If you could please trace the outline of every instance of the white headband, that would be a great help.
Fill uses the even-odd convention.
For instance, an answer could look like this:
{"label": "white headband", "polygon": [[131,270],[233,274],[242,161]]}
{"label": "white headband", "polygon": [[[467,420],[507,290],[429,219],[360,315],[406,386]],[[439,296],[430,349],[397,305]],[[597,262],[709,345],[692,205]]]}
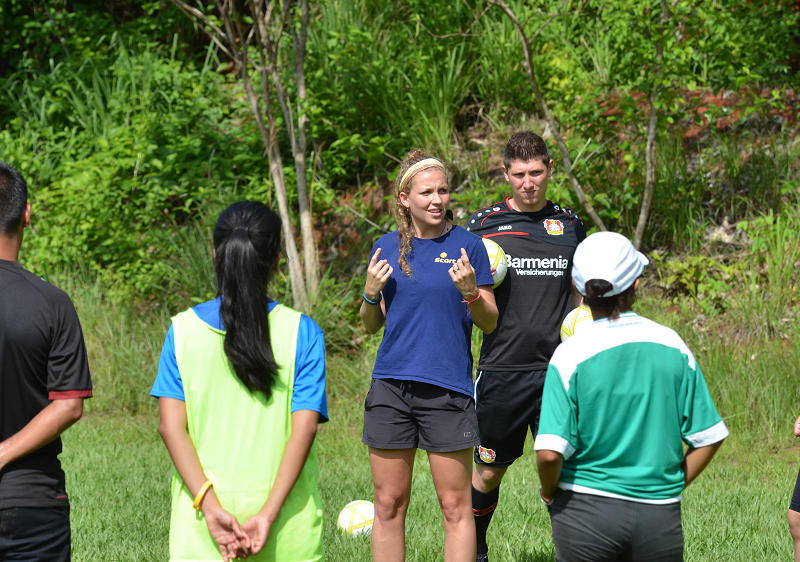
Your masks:
{"label": "white headband", "polygon": [[435,167],[445,170],[444,165],[438,160],[434,158],[428,158],[412,165],[403,175],[399,185],[399,191],[402,192],[411,179],[419,172],[425,169]]}

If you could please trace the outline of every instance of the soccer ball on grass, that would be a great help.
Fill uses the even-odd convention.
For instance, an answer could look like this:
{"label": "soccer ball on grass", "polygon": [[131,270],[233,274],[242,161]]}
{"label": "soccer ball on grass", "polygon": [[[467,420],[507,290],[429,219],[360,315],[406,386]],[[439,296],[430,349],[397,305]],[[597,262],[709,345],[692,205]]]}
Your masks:
{"label": "soccer ball on grass", "polygon": [[357,500],[347,504],[342,510],[339,515],[337,523],[337,527],[341,533],[350,536],[356,536],[361,534],[370,532],[374,521],[374,506],[372,502],[364,500]]}

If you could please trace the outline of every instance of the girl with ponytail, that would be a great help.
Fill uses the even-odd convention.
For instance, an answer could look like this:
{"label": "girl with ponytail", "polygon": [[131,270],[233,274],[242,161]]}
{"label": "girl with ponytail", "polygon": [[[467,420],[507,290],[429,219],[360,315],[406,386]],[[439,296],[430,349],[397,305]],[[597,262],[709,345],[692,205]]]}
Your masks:
{"label": "girl with ponytail", "polygon": [[245,201],[233,204],[220,214],[213,233],[217,297],[174,316],[163,348],[152,395],[158,397],[161,419],[159,430],[174,463],[170,531],[170,559],[183,561],[228,560],[245,556],[257,561],[305,562],[323,560],[321,503],[317,483],[318,468],[314,440],[318,423],[327,421],[324,338],[319,327],[309,318],[268,298],[267,287],[276,269],[280,251],[281,219],[262,203]]}
{"label": "girl with ponytail", "polygon": [[405,556],[405,516],[409,503],[414,459],[417,447],[427,451],[433,479],[444,517],[445,533],[444,558],[450,562],[474,562],[476,554],[476,538],[471,496],[472,450],[479,443],[472,389],[471,335],[473,323],[486,333],[494,331],[498,314],[492,289],[493,282],[487,253],[480,238],[451,223],[448,218],[449,189],[443,163],[419,151],[410,152],[400,165],[395,185],[394,212],[398,231],[382,236],[372,248],[360,314],[367,332],[374,333],[386,325],[365,404],[363,442],[368,446],[374,484],[375,519],[371,536],[373,561],[403,560]]}

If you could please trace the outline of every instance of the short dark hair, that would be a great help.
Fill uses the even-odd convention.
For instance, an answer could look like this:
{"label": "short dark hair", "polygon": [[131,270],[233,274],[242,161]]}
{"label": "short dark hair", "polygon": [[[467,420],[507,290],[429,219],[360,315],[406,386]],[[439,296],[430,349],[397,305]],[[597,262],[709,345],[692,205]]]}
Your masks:
{"label": "short dark hair", "polygon": [[6,235],[14,233],[18,229],[25,211],[28,195],[27,184],[18,170],[4,162],[0,161],[0,234]]}
{"label": "short dark hair", "polygon": [[585,286],[585,302],[591,309],[601,309],[605,312],[606,316],[614,320],[618,319],[620,310],[627,300],[633,297],[635,294],[634,284],[618,294],[606,297],[599,296],[605,294],[613,289],[613,285],[609,281],[602,279],[591,279],[586,281]]}
{"label": "short dark hair", "polygon": [[503,162],[507,171],[512,161],[530,162],[535,159],[540,160],[548,165],[551,159],[548,148],[543,138],[531,131],[524,131],[515,134],[510,138],[503,152]]}

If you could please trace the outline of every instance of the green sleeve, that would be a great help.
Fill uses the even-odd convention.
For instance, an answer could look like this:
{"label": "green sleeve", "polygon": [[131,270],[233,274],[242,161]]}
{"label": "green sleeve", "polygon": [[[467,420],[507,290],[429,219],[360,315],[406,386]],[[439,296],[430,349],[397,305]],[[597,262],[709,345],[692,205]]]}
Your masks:
{"label": "green sleeve", "polygon": [[[575,393],[567,390],[561,374],[558,369],[551,363],[548,368],[544,387],[539,427],[534,450],[553,450],[561,453],[565,458],[569,458],[575,451],[578,443],[577,424],[577,405],[574,399]],[[577,372],[573,372],[566,384],[575,383]]]}
{"label": "green sleeve", "polygon": [[715,443],[725,438],[728,432],[714,404],[699,365],[695,363],[693,368],[689,361],[687,361],[684,379],[681,390],[682,406],[682,416],[681,431],[683,440],[692,447],[701,447]]}

